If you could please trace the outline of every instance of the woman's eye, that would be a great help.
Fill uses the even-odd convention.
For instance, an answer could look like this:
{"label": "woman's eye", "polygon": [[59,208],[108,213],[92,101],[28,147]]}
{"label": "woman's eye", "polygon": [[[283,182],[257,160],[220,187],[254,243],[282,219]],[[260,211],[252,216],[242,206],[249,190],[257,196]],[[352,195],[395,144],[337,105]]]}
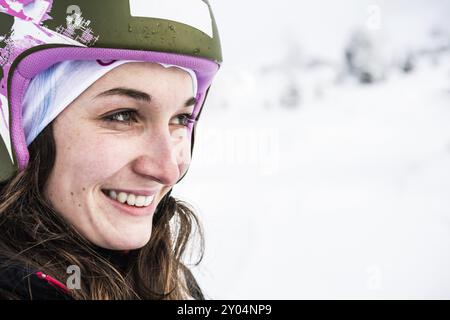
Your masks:
{"label": "woman's eye", "polygon": [[[133,121],[134,122],[138,122],[138,113],[134,110],[123,110],[125,111],[120,111],[110,115],[104,117],[103,120],[109,122],[118,123],[122,123],[127,125],[131,125]],[[181,114],[176,116],[171,124],[179,125],[187,127],[196,121],[191,114],[185,113],[187,114]]]}
{"label": "woman's eye", "polygon": [[134,110],[124,110],[105,117],[104,116],[104,120],[111,122],[115,122],[122,123],[129,125],[131,125],[131,122],[137,122],[137,112]]}
{"label": "woman's eye", "polygon": [[175,119],[177,120],[177,125],[188,126],[188,125],[193,123],[196,121],[195,118],[193,118],[191,114],[179,114],[181,115],[177,115]]}

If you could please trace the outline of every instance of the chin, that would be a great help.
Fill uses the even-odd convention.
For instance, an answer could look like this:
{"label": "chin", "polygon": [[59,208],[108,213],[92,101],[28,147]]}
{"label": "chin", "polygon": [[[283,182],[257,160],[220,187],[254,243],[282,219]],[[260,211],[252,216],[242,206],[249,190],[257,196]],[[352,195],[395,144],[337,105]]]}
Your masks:
{"label": "chin", "polygon": [[150,234],[146,234],[141,236],[135,234],[135,235],[118,239],[117,238],[113,239],[107,243],[107,248],[113,250],[133,250],[138,249],[143,247],[150,241],[151,233]]}

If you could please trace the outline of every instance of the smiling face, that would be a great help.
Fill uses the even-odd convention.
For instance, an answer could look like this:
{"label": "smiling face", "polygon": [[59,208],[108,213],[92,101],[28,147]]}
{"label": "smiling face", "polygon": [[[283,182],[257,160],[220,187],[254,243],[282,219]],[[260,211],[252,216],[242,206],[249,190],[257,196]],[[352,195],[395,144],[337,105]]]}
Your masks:
{"label": "smiling face", "polygon": [[101,78],[83,93],[54,120],[53,126],[56,148],[55,164],[45,187],[44,193],[56,210],[87,239],[96,245],[107,249],[126,250],[140,248],[148,242],[151,236],[153,215],[158,204],[164,196],[186,171],[190,161],[190,131],[188,127],[195,103],[191,75],[178,68],[165,68],[157,64],[145,63],[127,63],[114,69]]}

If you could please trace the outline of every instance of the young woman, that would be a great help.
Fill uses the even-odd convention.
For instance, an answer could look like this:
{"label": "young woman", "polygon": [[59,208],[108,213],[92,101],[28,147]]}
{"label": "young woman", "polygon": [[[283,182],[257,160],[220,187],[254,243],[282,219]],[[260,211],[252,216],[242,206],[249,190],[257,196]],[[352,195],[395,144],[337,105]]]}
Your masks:
{"label": "young woman", "polygon": [[15,19],[1,52],[3,76],[1,83],[0,142],[0,297],[8,299],[203,299],[203,294],[192,274],[183,262],[183,256],[194,229],[200,230],[200,260],[203,246],[199,221],[189,205],[173,198],[170,194],[173,186],[182,179],[188,170],[194,143],[195,128],[209,88],[222,60],[217,28],[208,2],[200,0],[165,0],[148,2],[144,0],[110,0],[107,6],[85,0],[25,0],[21,1],[0,1],[0,25]]}

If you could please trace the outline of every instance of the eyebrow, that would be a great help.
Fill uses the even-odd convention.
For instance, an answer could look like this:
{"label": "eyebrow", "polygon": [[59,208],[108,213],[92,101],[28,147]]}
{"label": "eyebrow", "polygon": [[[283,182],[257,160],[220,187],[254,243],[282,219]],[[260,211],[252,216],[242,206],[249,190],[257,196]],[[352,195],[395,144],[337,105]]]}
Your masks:
{"label": "eyebrow", "polygon": [[[100,97],[104,97],[117,95],[122,96],[128,97],[138,101],[150,103],[152,99],[152,96],[144,92],[138,90],[126,88],[114,88],[109,90],[108,90],[101,93],[96,96],[95,98]],[[189,107],[194,105],[197,103],[197,99],[194,97],[190,97],[185,103],[185,107]]]}

